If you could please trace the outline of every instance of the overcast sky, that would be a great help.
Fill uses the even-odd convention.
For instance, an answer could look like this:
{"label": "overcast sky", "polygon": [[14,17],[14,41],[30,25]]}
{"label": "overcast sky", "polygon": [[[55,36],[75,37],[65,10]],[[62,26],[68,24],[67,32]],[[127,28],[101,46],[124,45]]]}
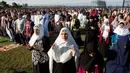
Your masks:
{"label": "overcast sky", "polygon": [[[65,4],[63,3],[69,4],[67,3],[72,4],[83,4],[81,3],[86,4],[92,2],[90,1],[95,1],[93,0],[3,0],[5,1],[10,4],[12,4],[12,2],[21,3],[19,4],[28,3],[30,5],[37,5],[50,4]],[[107,5],[122,5],[123,0],[105,0],[107,3]],[[1,2],[2,0],[0,0]]]}

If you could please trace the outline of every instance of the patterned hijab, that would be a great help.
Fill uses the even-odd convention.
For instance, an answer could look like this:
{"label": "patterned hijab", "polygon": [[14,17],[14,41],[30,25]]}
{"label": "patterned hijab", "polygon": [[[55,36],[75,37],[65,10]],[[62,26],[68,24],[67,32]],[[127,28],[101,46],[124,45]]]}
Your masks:
{"label": "patterned hijab", "polygon": [[39,24],[40,25],[36,25],[35,24],[34,29],[39,29],[40,30],[40,34],[38,35],[36,35],[36,33],[33,34],[29,42],[30,46],[33,46],[34,44],[37,40],[41,40],[43,38],[44,34],[44,30],[43,25]]}

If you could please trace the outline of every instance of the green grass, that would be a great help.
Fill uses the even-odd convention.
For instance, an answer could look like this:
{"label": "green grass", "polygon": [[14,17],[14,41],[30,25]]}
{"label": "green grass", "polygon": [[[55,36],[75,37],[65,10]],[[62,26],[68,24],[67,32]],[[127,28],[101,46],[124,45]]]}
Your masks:
{"label": "green grass", "polygon": [[81,40],[84,41],[85,41],[85,39],[86,35],[81,35]]}
{"label": "green grass", "polygon": [[24,47],[18,47],[20,48],[16,48],[11,50],[7,52],[1,52],[0,55],[0,73],[32,73],[32,65],[31,56],[31,52],[29,51]]}
{"label": "green grass", "polygon": [[3,46],[11,44],[13,42],[11,42],[5,37],[1,37],[0,42],[0,47],[4,47]]}
{"label": "green grass", "polygon": [[[27,49],[25,49],[27,48],[23,46],[21,47],[20,47],[10,50],[6,52],[0,52],[0,73],[33,73],[32,70],[32,64],[31,57],[32,59],[31,54],[31,52]],[[0,40],[0,47],[4,47],[3,46],[11,44],[12,42],[9,41],[6,37],[2,37]]]}
{"label": "green grass", "polygon": [[81,29],[85,29],[85,27],[83,26],[78,27]]}

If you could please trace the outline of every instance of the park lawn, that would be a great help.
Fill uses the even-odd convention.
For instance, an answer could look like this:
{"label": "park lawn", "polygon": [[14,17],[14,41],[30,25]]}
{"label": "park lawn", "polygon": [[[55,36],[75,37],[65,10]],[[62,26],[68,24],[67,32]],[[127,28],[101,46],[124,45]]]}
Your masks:
{"label": "park lawn", "polygon": [[[27,50],[25,46],[20,46],[22,47],[18,47],[13,49],[6,52],[0,52],[0,73],[33,73],[32,70],[31,54],[31,53],[28,49]],[[0,42],[0,47],[2,47],[6,45],[12,44],[12,42],[11,42],[5,37],[1,37]]]}
{"label": "park lawn", "polygon": [[1,37],[0,40],[0,48],[6,45],[12,44],[11,40],[10,42],[6,37]]}
{"label": "park lawn", "polygon": [[0,73],[32,73],[32,67],[31,56],[31,52],[23,46],[21,47],[19,47],[6,52],[0,52]]}
{"label": "park lawn", "polygon": [[[10,50],[6,52],[0,52],[0,73],[33,73],[32,64],[31,57],[32,59],[31,54],[31,52],[24,46],[20,46],[22,47],[18,47]],[[13,42],[10,42],[7,38],[3,37],[2,38],[1,40],[0,38],[0,47],[4,46],[5,45],[11,44]],[[54,37],[52,37],[50,38],[51,44],[53,43],[56,37],[55,35]],[[82,40],[85,40],[85,35],[83,35],[81,36]],[[83,46],[80,46],[80,48],[83,48]],[[83,51],[83,49],[80,49],[80,51]]]}
{"label": "park lawn", "polygon": [[85,27],[83,26],[78,27],[81,29],[85,29]]}

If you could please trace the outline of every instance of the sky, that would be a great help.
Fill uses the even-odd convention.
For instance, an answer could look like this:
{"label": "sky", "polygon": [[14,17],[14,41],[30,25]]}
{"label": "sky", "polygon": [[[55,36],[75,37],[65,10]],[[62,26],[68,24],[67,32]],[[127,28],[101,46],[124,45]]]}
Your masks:
{"label": "sky", "polygon": [[[2,1],[6,1],[8,4],[12,4],[12,2],[15,2],[21,4],[27,3],[29,5],[42,5],[47,4],[45,5],[54,4],[54,5],[57,4],[62,4],[60,5],[65,4],[78,4],[78,5],[82,4],[80,5],[85,4],[83,5],[88,4],[92,3],[90,2],[95,0],[93,0],[4,0]],[[107,5],[114,5],[114,6],[118,5],[122,5],[123,0],[103,0],[106,1]],[[0,0],[1,2],[2,0]]]}

